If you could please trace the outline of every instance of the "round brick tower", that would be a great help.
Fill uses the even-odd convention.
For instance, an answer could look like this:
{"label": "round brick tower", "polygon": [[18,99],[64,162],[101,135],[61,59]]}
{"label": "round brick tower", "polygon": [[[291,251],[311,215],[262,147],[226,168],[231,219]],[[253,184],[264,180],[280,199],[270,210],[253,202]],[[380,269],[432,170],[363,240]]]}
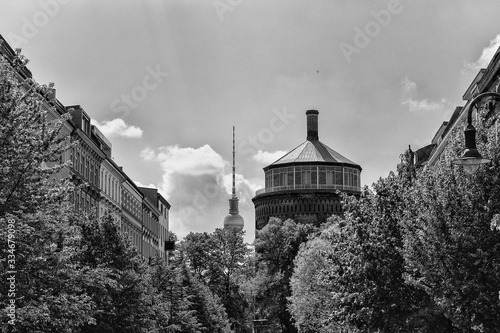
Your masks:
{"label": "round brick tower", "polygon": [[281,219],[293,218],[296,222],[319,224],[325,222],[329,216],[341,213],[342,208],[338,191],[354,194],[360,194],[360,180],[361,166],[353,162],[319,141],[318,130],[318,110],[309,110],[305,113],[307,117],[307,140],[273,163],[264,168],[265,176],[265,188],[257,191],[255,196],[252,200],[255,206],[256,230],[263,228],[267,223],[270,217],[277,217]]}

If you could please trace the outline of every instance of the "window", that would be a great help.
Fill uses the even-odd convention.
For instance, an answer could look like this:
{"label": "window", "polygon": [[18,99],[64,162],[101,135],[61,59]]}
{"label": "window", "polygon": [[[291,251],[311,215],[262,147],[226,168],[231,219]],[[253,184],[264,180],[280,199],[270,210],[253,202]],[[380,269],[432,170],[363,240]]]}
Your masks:
{"label": "window", "polygon": [[316,185],[317,185],[318,180],[317,179],[318,174],[317,169],[317,167],[313,167],[310,172],[311,176],[311,184]]}
{"label": "window", "polygon": [[345,168],[344,173],[344,180],[345,184],[343,185],[353,188],[359,188],[359,171],[355,169],[351,168]]}
{"label": "window", "polygon": [[272,187],[272,171],[267,171],[265,177],[265,187],[268,188]]}
{"label": "window", "polygon": [[92,164],[90,164],[90,182],[93,183],[94,179],[93,173],[94,175],[94,169]]}
{"label": "window", "polygon": [[334,172],[331,170],[327,170],[326,173],[326,183],[327,185],[331,185],[335,182],[333,182],[334,178]]}
{"label": "window", "polygon": [[76,153],[76,159],[74,165],[74,169],[77,171],[79,171],[80,159],[80,153],[78,150]]}
{"label": "window", "polygon": [[280,173],[276,172],[273,171],[273,187],[281,186],[280,185]]}
{"label": "window", "polygon": [[309,171],[302,171],[302,176],[303,184],[306,185],[310,185],[311,183],[311,172]]}
{"label": "window", "polygon": [[287,172],[287,185],[294,185],[294,170],[293,168],[289,168]]}
{"label": "window", "polygon": [[85,118],[83,118],[82,121],[82,127],[83,133],[84,131],[87,135],[87,122]]}
{"label": "window", "polygon": [[343,185],[343,179],[342,175],[343,173],[341,169],[340,171],[336,171],[335,174],[335,184],[338,185]]}
{"label": "window", "polygon": [[302,175],[301,171],[299,171],[300,169],[301,168],[296,168],[299,169],[296,173],[295,171],[295,183],[296,185],[300,185],[304,184],[302,182]]}
{"label": "window", "polygon": [[88,181],[89,177],[89,160],[87,157],[85,160],[85,165],[84,176]]}

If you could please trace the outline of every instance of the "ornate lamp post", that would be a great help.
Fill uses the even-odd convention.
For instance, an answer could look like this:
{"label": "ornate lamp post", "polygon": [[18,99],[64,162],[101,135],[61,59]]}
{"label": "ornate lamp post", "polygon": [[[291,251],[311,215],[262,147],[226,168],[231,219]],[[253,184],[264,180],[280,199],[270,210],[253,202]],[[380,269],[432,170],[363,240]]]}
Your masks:
{"label": "ornate lamp post", "polygon": [[465,136],[465,149],[461,157],[453,160],[452,163],[456,165],[462,165],[465,171],[471,174],[475,173],[482,164],[487,164],[491,162],[491,160],[482,157],[476,146],[476,132],[475,128],[472,124],[472,112],[477,103],[481,100],[486,97],[492,97],[496,99],[500,99],[500,94],[495,92],[487,92],[480,94],[473,98],[468,109],[468,124],[464,132]]}

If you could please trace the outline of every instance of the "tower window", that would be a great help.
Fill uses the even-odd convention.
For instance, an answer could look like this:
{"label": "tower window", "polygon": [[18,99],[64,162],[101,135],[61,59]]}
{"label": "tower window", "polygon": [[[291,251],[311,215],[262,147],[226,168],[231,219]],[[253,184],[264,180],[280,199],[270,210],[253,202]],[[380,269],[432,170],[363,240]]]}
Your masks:
{"label": "tower window", "polygon": [[303,184],[306,185],[310,185],[311,183],[311,171],[302,171],[302,176]]}

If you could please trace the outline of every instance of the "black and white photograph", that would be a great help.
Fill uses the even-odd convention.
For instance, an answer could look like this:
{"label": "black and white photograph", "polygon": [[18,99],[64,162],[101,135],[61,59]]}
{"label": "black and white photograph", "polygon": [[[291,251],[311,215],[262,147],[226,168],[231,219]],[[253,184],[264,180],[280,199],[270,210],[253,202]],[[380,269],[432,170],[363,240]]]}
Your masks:
{"label": "black and white photograph", "polygon": [[500,1],[483,0],[0,0],[0,332],[12,333],[500,333]]}

